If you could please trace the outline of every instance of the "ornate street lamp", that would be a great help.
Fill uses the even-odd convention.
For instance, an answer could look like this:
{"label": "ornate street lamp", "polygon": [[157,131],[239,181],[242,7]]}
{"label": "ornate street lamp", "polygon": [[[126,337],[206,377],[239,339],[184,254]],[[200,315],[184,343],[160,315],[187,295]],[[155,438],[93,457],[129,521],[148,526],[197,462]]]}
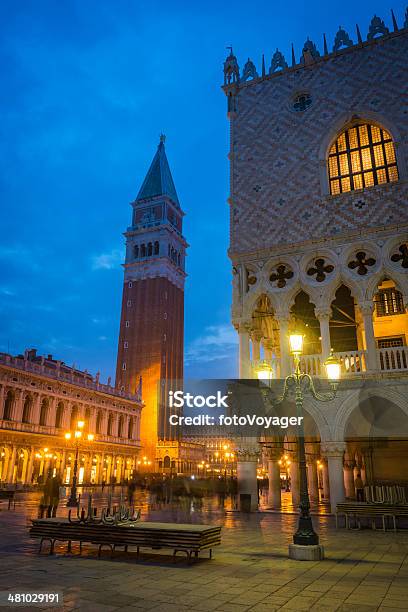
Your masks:
{"label": "ornate street lamp", "polygon": [[[77,420],[77,427],[74,432],[65,432],[65,437],[66,441],[73,440],[75,447],[75,457],[73,475],[70,497],[67,502],[67,507],[77,507],[79,503],[79,499],[77,499],[77,481],[78,459],[79,448],[83,433],[83,429],[85,424],[83,420]],[[94,439],[94,434],[88,432],[86,439],[91,443]]]}
{"label": "ornate street lamp", "polygon": [[[294,372],[285,378],[283,394],[272,403],[276,405],[282,403],[291,391],[294,391],[297,417],[303,417],[303,400],[304,392],[310,392],[317,401],[328,402],[335,398],[340,375],[340,364],[332,352],[325,364],[328,378],[332,391],[324,395],[316,391],[312,377],[308,374],[301,371],[300,366],[300,358],[303,352],[304,335],[299,332],[294,332],[289,336],[290,351],[294,359]],[[293,537],[293,545],[308,546],[314,546],[320,550],[313,555],[289,547],[289,556],[298,559],[311,559],[322,558],[322,549],[318,547],[319,538],[313,528],[312,519],[310,515],[310,504],[308,491],[303,419],[299,423],[298,457],[300,481],[300,512],[298,528]],[[257,372],[259,380],[265,380],[266,375],[261,375]]]}

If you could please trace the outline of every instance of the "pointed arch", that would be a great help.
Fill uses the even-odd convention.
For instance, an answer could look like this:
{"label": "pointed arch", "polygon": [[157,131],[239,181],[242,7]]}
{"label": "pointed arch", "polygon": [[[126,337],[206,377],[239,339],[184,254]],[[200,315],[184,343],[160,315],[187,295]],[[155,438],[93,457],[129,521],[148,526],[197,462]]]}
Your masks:
{"label": "pointed arch", "polygon": [[407,178],[407,172],[406,161],[403,156],[401,144],[403,142],[400,134],[396,126],[385,117],[366,108],[361,108],[354,111],[340,114],[333,123],[331,128],[322,140],[319,152],[320,170],[321,188],[323,195],[330,195],[329,176],[327,166],[330,149],[339,136],[348,129],[354,126],[358,123],[364,123],[375,126],[381,129],[385,129],[391,137],[394,146],[399,179]]}

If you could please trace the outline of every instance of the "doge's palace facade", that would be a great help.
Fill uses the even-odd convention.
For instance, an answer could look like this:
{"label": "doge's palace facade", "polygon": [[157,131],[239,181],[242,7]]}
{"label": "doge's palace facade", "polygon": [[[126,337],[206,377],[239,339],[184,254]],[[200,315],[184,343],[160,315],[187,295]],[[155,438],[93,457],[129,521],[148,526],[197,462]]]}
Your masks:
{"label": "doge's palace facade", "polygon": [[[407,418],[408,408],[404,388],[408,367],[408,109],[408,9],[401,28],[392,14],[389,25],[375,15],[364,38],[358,26],[353,36],[340,27],[330,49],[325,36],[321,50],[308,38],[299,58],[293,49],[290,63],[278,49],[269,63],[264,57],[259,71],[250,59],[241,71],[232,49],[224,64],[224,91],[227,97],[230,126],[230,256],[233,274],[232,322],[239,335],[239,365],[241,378],[252,378],[259,360],[268,360],[276,377],[285,377],[292,369],[287,335],[293,320],[303,323],[307,332],[303,370],[320,377],[324,361],[332,348],[342,363],[342,374],[348,384],[330,409],[310,406],[318,431],[318,443],[310,452],[310,483],[316,482],[316,464],[323,466],[326,499],[330,497],[332,508],[345,497],[354,497],[353,474],[360,470],[368,484],[403,479],[391,456],[407,452],[406,445],[394,445],[384,461],[373,441],[362,444],[349,436],[353,410],[365,401],[390,403]],[[272,483],[278,481],[278,458],[289,443],[282,440],[282,448],[269,449],[270,497],[277,506],[280,498]],[[293,454],[293,497],[296,502],[296,462]],[[355,391],[362,384],[370,383],[376,391]],[[368,475],[364,458],[367,445],[371,459]],[[353,380],[358,387],[350,389]]]}

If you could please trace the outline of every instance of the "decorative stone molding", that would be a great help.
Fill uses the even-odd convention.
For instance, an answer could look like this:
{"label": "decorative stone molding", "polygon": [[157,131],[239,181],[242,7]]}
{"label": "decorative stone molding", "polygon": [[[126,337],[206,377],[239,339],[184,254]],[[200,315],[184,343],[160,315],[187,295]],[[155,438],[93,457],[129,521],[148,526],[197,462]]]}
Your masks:
{"label": "decorative stone molding", "polygon": [[321,442],[321,453],[326,459],[330,457],[343,457],[345,451],[347,447],[346,442],[336,441],[330,441],[326,442]]}

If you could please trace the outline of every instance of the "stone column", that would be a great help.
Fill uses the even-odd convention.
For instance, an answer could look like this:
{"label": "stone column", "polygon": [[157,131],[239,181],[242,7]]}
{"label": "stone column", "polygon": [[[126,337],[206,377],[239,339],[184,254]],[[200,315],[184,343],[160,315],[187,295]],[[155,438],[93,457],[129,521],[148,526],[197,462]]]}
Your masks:
{"label": "stone column", "polygon": [[12,420],[17,422],[21,422],[22,420],[23,408],[23,399],[24,395],[22,390],[19,389],[15,391],[15,399],[12,412],[11,419]]}
{"label": "stone column", "polygon": [[260,343],[262,336],[263,335],[258,332],[253,332],[251,336],[252,344],[252,359],[255,363],[260,361]]}
{"label": "stone column", "polygon": [[354,462],[346,453],[344,463],[344,480],[345,494],[346,498],[353,499],[355,498],[354,475]]}
{"label": "stone column", "polygon": [[322,465],[322,473],[323,495],[323,500],[328,501],[330,496],[329,475],[328,469],[328,465],[326,460],[323,460]]}
{"label": "stone column", "polygon": [[374,302],[365,302],[359,305],[363,320],[364,328],[364,332],[366,355],[366,360],[367,370],[378,370],[377,350],[374,333],[373,320]]}
{"label": "stone column", "polygon": [[300,500],[300,491],[299,468],[299,464],[297,460],[292,460],[290,467],[291,489],[291,494],[293,507],[296,508],[299,506]]}
{"label": "stone column", "polygon": [[268,473],[269,479],[268,502],[269,506],[275,509],[279,509],[281,505],[281,494],[280,471],[279,459],[281,452],[273,450],[270,454],[268,460]]}
{"label": "stone column", "polygon": [[102,484],[103,476],[103,472],[104,466],[105,456],[104,452],[101,452],[99,460],[97,466],[97,484]]}
{"label": "stone column", "polygon": [[42,400],[40,393],[36,393],[33,403],[32,414],[32,423],[37,424],[39,424],[40,418],[41,402],[41,398]]}
{"label": "stone column", "polygon": [[240,324],[238,334],[239,332],[239,375],[240,379],[247,379],[251,378],[250,349],[250,343],[249,328],[247,324]]}
{"label": "stone column", "polygon": [[31,482],[33,471],[33,467],[35,455],[35,450],[34,446],[31,446],[29,453],[28,466],[27,465],[26,477],[24,482],[27,484],[31,484]]}
{"label": "stone column", "polygon": [[14,444],[12,447],[11,455],[9,459],[8,466],[7,474],[7,478],[6,482],[10,484],[14,483],[14,471],[16,460],[17,447]]}
{"label": "stone column", "polygon": [[308,482],[309,494],[311,501],[319,502],[318,478],[316,461],[309,461],[307,468],[308,468]]}
{"label": "stone column", "polygon": [[[251,511],[256,511],[258,508],[258,496],[257,473],[257,461],[259,453],[258,449],[253,447],[248,446],[237,449],[236,453],[237,457],[237,473],[238,495],[238,504],[241,511],[246,509],[246,504],[248,504],[247,509]],[[243,497],[250,495],[250,499]]]}
{"label": "stone column", "polygon": [[328,464],[331,512],[334,513],[338,504],[345,501],[344,475],[343,472],[343,459],[346,446],[345,442],[326,442],[321,444],[321,449],[322,453],[327,459]]}
{"label": "stone column", "polygon": [[316,309],[315,314],[320,324],[321,347],[322,357],[322,362],[324,362],[330,354],[331,350],[331,344],[329,323],[331,315],[331,309]]}
{"label": "stone column", "polygon": [[61,477],[64,481],[64,474],[66,463],[66,459],[67,451],[64,449],[62,453],[62,456],[59,468]]}
{"label": "stone column", "polygon": [[281,314],[276,313],[276,318],[278,322],[279,328],[280,350],[280,377],[283,378],[289,374],[291,370],[291,362],[289,350],[289,340],[288,336],[289,322],[289,313]]}

